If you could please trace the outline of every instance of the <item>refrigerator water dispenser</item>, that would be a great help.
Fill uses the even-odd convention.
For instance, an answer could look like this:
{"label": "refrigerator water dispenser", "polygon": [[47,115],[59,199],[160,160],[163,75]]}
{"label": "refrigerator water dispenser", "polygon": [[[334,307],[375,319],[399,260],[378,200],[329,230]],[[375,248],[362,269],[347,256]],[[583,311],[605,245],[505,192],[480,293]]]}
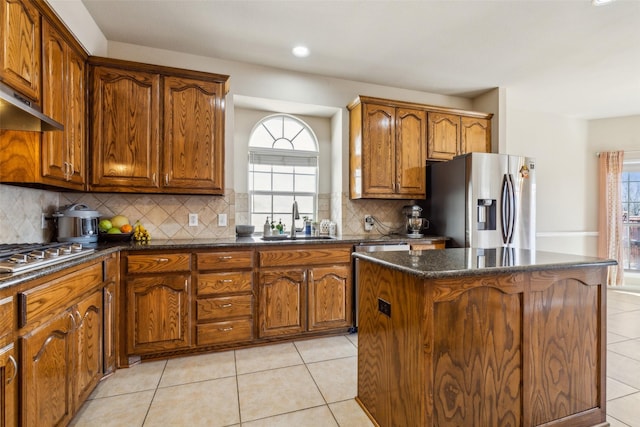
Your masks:
{"label": "refrigerator water dispenser", "polygon": [[477,230],[496,230],[496,199],[477,199]]}

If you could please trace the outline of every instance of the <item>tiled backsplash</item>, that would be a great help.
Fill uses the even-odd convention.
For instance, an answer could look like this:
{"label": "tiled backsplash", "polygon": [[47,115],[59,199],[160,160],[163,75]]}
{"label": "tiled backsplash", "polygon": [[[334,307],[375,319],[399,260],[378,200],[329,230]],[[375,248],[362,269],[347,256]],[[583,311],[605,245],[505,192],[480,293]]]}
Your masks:
{"label": "tiled backsplash", "polygon": [[[235,236],[235,224],[248,223],[248,195],[227,189],[225,196],[177,195],[155,195],[108,193],[64,193],[5,185],[0,185],[0,243],[31,242],[45,242],[51,240],[53,231],[51,226],[43,230],[41,226],[41,213],[45,212],[50,215],[60,207],[76,203],[83,204],[108,218],[118,214],[126,215],[132,224],[139,219],[155,239],[205,239]],[[337,223],[338,234],[355,235],[364,234],[363,219],[365,215],[373,215],[378,222],[372,234],[387,234],[391,230],[396,230],[403,226],[402,208],[409,201],[381,200],[349,200],[348,193],[320,194],[318,203],[319,219],[329,218]],[[194,227],[188,226],[188,213],[198,213],[199,226]],[[227,226],[218,227],[218,214],[227,214]]]}
{"label": "tiled backsplash", "polygon": [[58,193],[49,191],[0,184],[0,243],[20,243],[29,242],[36,243],[47,242],[51,240],[52,228],[42,229],[42,212],[52,212],[58,207]]}

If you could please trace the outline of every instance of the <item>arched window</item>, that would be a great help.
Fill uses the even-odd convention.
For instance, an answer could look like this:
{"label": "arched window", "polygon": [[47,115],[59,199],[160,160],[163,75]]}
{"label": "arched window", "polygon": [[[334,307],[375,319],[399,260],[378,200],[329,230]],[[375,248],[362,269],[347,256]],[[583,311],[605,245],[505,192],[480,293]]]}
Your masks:
{"label": "arched window", "polygon": [[287,230],[291,229],[291,213],[293,201],[297,201],[300,217],[296,224],[298,228],[302,227],[302,217],[315,218],[317,210],[318,178],[318,162],[319,152],[317,138],[309,126],[301,120],[290,115],[279,114],[266,117],[256,124],[251,134],[249,142],[249,173],[248,186],[251,223],[260,231],[267,217],[276,224],[281,220]]}

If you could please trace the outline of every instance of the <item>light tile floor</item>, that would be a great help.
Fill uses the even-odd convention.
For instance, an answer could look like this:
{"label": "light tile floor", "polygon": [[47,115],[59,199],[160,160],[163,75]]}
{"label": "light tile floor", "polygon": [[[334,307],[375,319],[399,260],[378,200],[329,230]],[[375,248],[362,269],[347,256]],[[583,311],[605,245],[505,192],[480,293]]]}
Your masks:
{"label": "light tile floor", "polygon": [[[291,426],[320,427],[328,426],[355,427],[373,426],[356,402],[357,334],[317,339],[151,362],[120,370],[100,384],[72,422],[71,426],[200,426],[287,427]],[[640,426],[640,293],[609,290],[607,313],[607,420],[613,427]]]}
{"label": "light tile floor", "polygon": [[72,426],[234,426],[259,427],[263,426],[354,427],[368,427],[373,425],[355,401],[357,369],[357,334],[324,338],[151,362],[120,370],[100,384],[72,422]]}

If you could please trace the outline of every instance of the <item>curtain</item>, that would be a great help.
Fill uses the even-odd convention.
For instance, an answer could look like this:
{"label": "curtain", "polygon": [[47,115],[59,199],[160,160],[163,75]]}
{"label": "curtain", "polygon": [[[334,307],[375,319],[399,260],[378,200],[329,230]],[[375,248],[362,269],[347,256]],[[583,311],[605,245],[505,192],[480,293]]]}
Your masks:
{"label": "curtain", "polygon": [[609,267],[607,285],[619,285],[623,284],[624,269],[622,265],[623,259],[623,251],[622,238],[623,234],[622,189],[621,180],[623,165],[624,151],[599,153],[599,189],[600,195],[598,217],[598,256],[603,258],[614,259],[618,261],[618,265]]}

